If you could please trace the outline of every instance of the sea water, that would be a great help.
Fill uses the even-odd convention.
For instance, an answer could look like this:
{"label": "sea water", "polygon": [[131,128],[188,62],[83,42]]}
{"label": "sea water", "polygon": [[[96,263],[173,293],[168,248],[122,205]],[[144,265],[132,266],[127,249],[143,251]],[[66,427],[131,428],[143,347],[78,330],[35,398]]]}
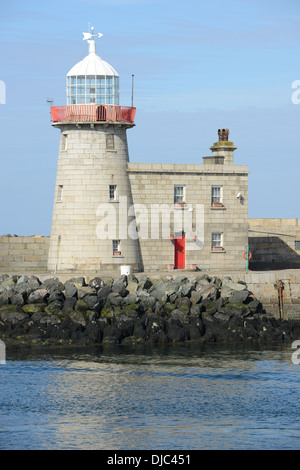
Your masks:
{"label": "sea water", "polygon": [[5,364],[0,364],[0,449],[9,450],[83,449],[90,450],[138,450],[267,449],[300,449],[300,406],[299,402],[300,366],[292,360],[293,351],[290,345],[252,347],[204,346],[143,347],[131,348],[117,346],[83,349],[7,352]]}

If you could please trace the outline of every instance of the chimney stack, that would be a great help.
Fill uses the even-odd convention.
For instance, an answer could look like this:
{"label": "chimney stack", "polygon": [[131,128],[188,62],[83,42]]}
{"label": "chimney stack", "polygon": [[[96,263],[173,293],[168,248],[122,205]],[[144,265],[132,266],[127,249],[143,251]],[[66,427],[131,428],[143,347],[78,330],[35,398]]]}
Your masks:
{"label": "chimney stack", "polygon": [[229,131],[229,129],[218,129],[219,141],[228,141]]}

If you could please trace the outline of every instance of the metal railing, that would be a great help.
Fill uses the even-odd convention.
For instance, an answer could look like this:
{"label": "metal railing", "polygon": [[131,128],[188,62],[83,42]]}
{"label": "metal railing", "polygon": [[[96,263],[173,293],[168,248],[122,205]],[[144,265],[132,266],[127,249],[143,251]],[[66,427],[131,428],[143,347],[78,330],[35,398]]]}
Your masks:
{"label": "metal railing", "polygon": [[53,123],[62,122],[117,122],[134,123],[136,108],[132,107],[110,105],[94,104],[85,104],[81,105],[75,105],[57,106],[51,107],[51,113]]}

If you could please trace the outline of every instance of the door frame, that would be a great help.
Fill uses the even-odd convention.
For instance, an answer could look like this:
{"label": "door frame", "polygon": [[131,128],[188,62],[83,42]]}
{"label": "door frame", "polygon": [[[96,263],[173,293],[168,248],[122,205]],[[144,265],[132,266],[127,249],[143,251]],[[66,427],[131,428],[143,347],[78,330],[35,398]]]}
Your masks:
{"label": "door frame", "polygon": [[[182,232],[181,236],[176,236],[174,239],[174,269],[185,269],[186,260],[185,247],[185,232]],[[183,259],[179,260],[180,256],[178,256],[178,253],[182,253],[182,258]],[[179,248],[182,248],[182,251],[178,251]]]}

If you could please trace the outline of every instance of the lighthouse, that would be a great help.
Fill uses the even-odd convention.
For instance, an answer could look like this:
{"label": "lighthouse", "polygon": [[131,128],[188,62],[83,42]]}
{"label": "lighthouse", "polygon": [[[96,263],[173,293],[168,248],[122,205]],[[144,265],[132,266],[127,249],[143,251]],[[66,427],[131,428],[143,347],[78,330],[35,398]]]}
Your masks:
{"label": "lighthouse", "polygon": [[60,138],[49,253],[48,258],[48,272],[119,272],[122,265],[131,266],[133,272],[141,269],[140,248],[138,238],[129,234],[134,232],[135,218],[130,183],[127,169],[129,158],[126,130],[134,127],[135,108],[119,105],[119,75],[113,67],[96,53],[96,38],[100,38],[102,34],[94,34],[94,27],[90,33],[83,33],[83,39],[89,44],[89,51],[86,57],[71,68],[66,77],[66,105],[51,107],[52,126],[60,130]]}

